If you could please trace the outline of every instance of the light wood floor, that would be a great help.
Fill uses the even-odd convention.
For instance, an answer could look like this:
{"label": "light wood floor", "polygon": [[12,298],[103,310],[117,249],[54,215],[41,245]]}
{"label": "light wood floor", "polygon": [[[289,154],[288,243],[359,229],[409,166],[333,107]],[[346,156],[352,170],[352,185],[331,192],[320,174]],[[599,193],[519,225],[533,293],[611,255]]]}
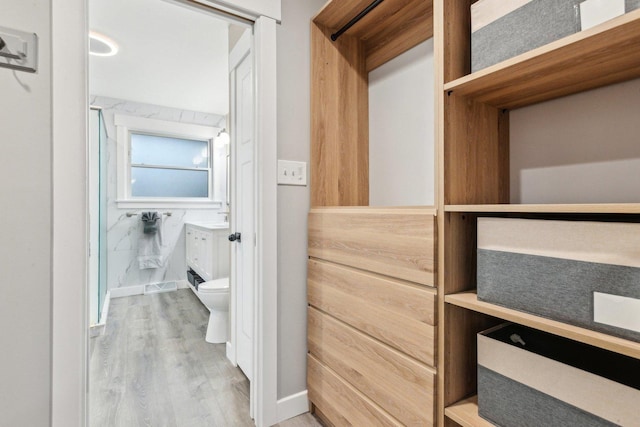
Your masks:
{"label": "light wood floor", "polygon": [[[174,292],[114,299],[110,304],[107,326],[103,335],[91,339],[89,394],[91,427],[167,427],[254,426],[249,416],[249,383],[240,370],[232,366],[226,358],[224,344],[209,344],[204,341],[208,316],[208,312],[191,290],[185,289]],[[313,416],[306,414],[281,423],[280,427],[298,427],[321,426]]]}

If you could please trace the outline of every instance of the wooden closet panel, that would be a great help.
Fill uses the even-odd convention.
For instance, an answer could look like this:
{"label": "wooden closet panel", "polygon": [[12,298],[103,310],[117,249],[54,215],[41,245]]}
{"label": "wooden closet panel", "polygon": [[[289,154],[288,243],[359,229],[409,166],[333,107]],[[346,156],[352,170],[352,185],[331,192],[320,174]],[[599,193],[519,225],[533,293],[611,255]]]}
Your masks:
{"label": "wooden closet panel", "polygon": [[321,418],[325,419],[335,426],[366,426],[399,427],[403,425],[369,399],[321,363],[312,355],[308,355],[307,373],[308,393],[309,398],[322,414]]}
{"label": "wooden closet panel", "polygon": [[444,73],[444,84],[466,75],[470,72],[471,66],[471,45],[470,41],[471,25],[471,6],[476,0],[457,0],[455,1],[440,1],[442,9],[434,19],[438,20],[445,25],[442,26],[442,33],[437,35],[440,40],[445,43],[443,53],[443,62],[441,66]]}
{"label": "wooden closet panel", "polygon": [[384,277],[321,261],[312,260],[308,261],[308,302],[313,306],[405,353],[431,366],[435,365],[435,353],[436,317],[435,313],[436,293],[426,288],[407,284]]}
{"label": "wooden closet panel", "polygon": [[[395,2],[404,5],[394,13],[369,15],[362,19],[362,25],[375,31],[364,37],[366,52],[366,69],[371,71],[419,44],[427,40],[433,36],[433,1],[417,0],[403,0]],[[386,2],[378,6],[382,9]]]}
{"label": "wooden closet panel", "polygon": [[509,203],[509,112],[502,110],[452,94],[445,96],[445,109],[448,113],[445,122],[444,166],[445,204],[474,204]]}
{"label": "wooden closet panel", "polygon": [[434,286],[435,268],[435,210],[425,208],[358,208],[352,209],[330,208],[311,209],[309,216],[309,256],[429,286]]}
{"label": "wooden closet panel", "polygon": [[[432,20],[433,0],[387,0],[378,5],[374,10],[352,26],[345,34],[364,40],[383,39],[389,40],[393,38],[409,38],[403,33],[407,28],[413,25],[416,20],[421,20],[428,38],[432,36],[429,24]],[[354,17],[371,4],[373,0],[330,0],[313,19],[316,24],[321,25],[336,31],[345,25]]]}
{"label": "wooden closet panel", "polygon": [[[311,20],[315,23],[336,30],[342,27],[350,21],[355,16],[372,3],[372,0],[328,0],[322,8]],[[349,35],[359,27],[357,23],[349,32]],[[381,4],[378,8],[382,7]]]}
{"label": "wooden closet panel", "polygon": [[432,425],[434,418],[435,373],[432,369],[327,315],[311,307],[308,310],[308,346],[310,354],[329,368],[405,425]]}
{"label": "wooden closet panel", "polygon": [[477,277],[476,264],[477,220],[478,216],[471,213],[447,213],[444,217],[445,232],[442,238],[445,244],[445,248],[444,252],[445,258],[444,271],[449,272],[443,279],[444,295],[468,290],[475,289]]}
{"label": "wooden closet panel", "polygon": [[441,392],[443,401],[445,407],[457,402],[475,393],[477,389],[477,333],[497,325],[505,321],[445,303],[443,321],[447,324],[456,326],[455,331],[451,330],[443,338],[442,352],[440,356],[444,362],[439,372],[443,381],[444,388]]}
{"label": "wooden closet panel", "polygon": [[311,32],[312,83],[311,88],[311,206],[359,206],[368,205],[369,193],[368,166],[368,74],[365,68],[364,46],[359,39],[344,35],[334,43],[330,38],[331,30],[312,23]]}

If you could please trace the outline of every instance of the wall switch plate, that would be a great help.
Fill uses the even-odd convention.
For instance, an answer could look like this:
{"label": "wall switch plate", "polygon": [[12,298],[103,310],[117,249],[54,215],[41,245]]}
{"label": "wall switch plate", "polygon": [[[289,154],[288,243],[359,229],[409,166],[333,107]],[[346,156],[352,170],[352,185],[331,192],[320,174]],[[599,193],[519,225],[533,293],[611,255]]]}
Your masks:
{"label": "wall switch plate", "polygon": [[290,185],[307,186],[307,163],[303,162],[283,160],[278,160],[278,185]]}
{"label": "wall switch plate", "polygon": [[17,70],[31,72],[36,72],[37,68],[37,38],[36,34],[8,28],[0,26],[0,67],[3,67]]}

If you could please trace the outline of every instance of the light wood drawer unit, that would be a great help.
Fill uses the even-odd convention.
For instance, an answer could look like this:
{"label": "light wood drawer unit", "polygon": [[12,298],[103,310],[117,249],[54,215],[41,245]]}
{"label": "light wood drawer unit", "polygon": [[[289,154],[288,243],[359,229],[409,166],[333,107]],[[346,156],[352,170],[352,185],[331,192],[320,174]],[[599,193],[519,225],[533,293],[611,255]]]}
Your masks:
{"label": "light wood drawer unit", "polygon": [[[435,371],[430,368],[330,316],[310,307],[308,313],[308,345],[310,354],[403,424],[413,426],[427,426],[433,424],[435,401]],[[313,403],[319,406],[321,411],[326,414],[331,409],[325,408],[312,399]],[[312,383],[311,388],[319,386]]]}
{"label": "light wood drawer unit", "polygon": [[310,400],[321,414],[336,425],[393,425],[426,426],[434,425],[435,411],[437,292],[433,287],[435,276],[435,211],[429,208],[377,208],[365,207],[337,208],[313,208],[309,214],[308,310],[308,387]]}
{"label": "light wood drawer unit", "polygon": [[435,344],[436,324],[435,315],[436,293],[428,288],[401,282],[397,280],[342,266],[312,259],[308,263],[308,300],[309,304],[403,352],[431,366],[435,366]]}
{"label": "light wood drawer unit", "polygon": [[307,375],[309,385],[308,392],[310,400],[323,409],[322,415],[331,423],[336,426],[386,426],[398,427],[403,426],[369,399],[325,366],[314,357],[309,354]]}
{"label": "light wood drawer unit", "polygon": [[419,208],[320,208],[311,210],[309,216],[309,255],[313,257],[429,286],[434,286],[435,268],[435,221],[433,209]]}

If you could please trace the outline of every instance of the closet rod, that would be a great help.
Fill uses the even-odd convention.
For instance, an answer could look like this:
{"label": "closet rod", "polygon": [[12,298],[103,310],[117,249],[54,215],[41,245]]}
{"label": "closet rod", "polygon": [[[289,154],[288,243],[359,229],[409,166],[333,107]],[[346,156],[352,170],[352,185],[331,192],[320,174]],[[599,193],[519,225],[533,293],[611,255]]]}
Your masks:
{"label": "closet rod", "polygon": [[381,3],[385,0],[375,0],[367,7],[363,10],[346,24],[335,33],[331,34],[331,40],[336,41],[339,37],[370,12],[374,9]]}

